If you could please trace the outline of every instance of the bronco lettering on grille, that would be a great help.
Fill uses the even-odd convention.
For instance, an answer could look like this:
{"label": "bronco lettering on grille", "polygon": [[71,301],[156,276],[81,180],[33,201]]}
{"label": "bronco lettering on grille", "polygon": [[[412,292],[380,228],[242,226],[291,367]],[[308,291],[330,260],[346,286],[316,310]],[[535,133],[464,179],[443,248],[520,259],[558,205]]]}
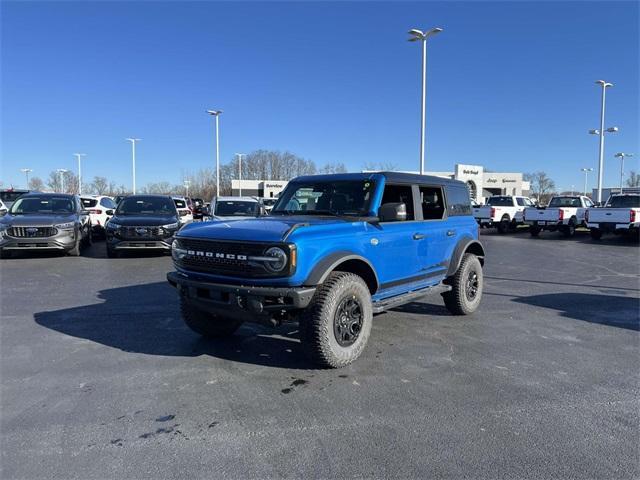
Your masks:
{"label": "bronco lettering on grille", "polygon": [[198,251],[192,250],[187,250],[187,255],[191,256],[202,257],[210,257],[208,258],[214,257],[220,259],[234,260],[243,261],[247,261],[247,256],[243,255],[229,254],[213,252]]}

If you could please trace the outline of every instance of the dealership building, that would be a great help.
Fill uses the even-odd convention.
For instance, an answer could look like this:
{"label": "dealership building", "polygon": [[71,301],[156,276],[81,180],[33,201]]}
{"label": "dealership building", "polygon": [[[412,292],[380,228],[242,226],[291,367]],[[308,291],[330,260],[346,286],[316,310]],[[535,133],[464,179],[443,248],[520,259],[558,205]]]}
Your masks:
{"label": "dealership building", "polygon": [[[523,174],[487,171],[481,165],[456,164],[453,172],[425,172],[429,175],[460,180],[467,184],[472,198],[480,203],[484,203],[485,199],[494,195],[521,195],[528,196],[530,188],[529,182],[523,180]],[[239,196],[241,192],[243,196],[251,196],[267,198],[275,198],[287,185],[288,181],[264,180],[232,180],[232,196]]]}
{"label": "dealership building", "polygon": [[459,180],[465,182],[469,189],[472,198],[482,204],[486,198],[495,195],[519,195],[528,196],[530,188],[529,182],[523,180],[523,173],[510,173],[487,171],[481,165],[456,164],[454,172],[426,172],[427,175],[431,175]]}

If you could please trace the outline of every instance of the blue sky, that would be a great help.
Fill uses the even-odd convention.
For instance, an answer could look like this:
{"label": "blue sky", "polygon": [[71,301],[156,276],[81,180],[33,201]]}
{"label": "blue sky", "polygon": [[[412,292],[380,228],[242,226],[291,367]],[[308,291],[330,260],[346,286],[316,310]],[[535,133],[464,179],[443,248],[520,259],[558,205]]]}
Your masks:
{"label": "blue sky", "polygon": [[561,188],[583,185],[580,167],[597,167],[597,139],[586,132],[598,127],[600,90],[593,82],[601,77],[615,84],[607,96],[607,126],[620,126],[620,133],[607,136],[605,183],[617,185],[620,164],[612,155],[619,150],[638,154],[639,15],[637,2],[512,2],[343,3],[193,2],[2,2],[2,163],[0,178],[5,185],[25,183],[20,168],[28,165],[43,179],[55,168],[77,169],[73,152],[86,152],[82,177],[104,176],[130,186],[130,146],[124,137],[139,136],[137,185],[163,180],[178,182],[182,171],[213,165],[212,121],[203,111],[209,107],[221,108],[221,159],[226,163],[234,153],[262,149],[288,150],[318,163],[344,162],[350,170],[360,170],[366,162],[393,162],[403,169],[417,169],[420,113],[420,46],[407,41],[407,29],[441,26],[445,31],[430,41],[428,71],[427,170],[451,170],[455,163],[475,163],[497,171],[547,171]]}

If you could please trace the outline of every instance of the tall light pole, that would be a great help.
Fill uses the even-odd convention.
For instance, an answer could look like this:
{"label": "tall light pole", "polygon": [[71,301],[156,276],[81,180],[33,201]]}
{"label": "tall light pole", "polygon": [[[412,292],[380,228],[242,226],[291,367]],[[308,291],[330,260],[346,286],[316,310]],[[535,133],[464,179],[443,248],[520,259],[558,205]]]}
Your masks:
{"label": "tall light pole", "polygon": [[604,129],[605,120],[606,89],[614,85],[603,80],[599,80],[594,83],[601,85],[602,89],[601,100],[601,105],[600,128],[597,132],[599,136],[599,153],[598,176],[598,180],[597,201],[599,204],[602,200],[602,187],[604,163],[604,138],[605,128]]}
{"label": "tall light pole", "polygon": [[133,137],[131,138],[126,138],[126,140],[131,142],[132,148],[132,193],[136,195],[136,143],[142,139]]}
{"label": "tall light pole", "polygon": [[239,170],[239,195],[241,198],[242,194],[242,157],[247,155],[246,154],[236,153],[237,158],[238,156]]}
{"label": "tall light pole", "polygon": [[581,168],[581,171],[584,172],[585,176],[584,185],[584,191],[583,195],[586,196],[587,196],[587,187],[588,177],[588,173],[593,171],[593,168]]}
{"label": "tall light pole", "polygon": [[64,174],[68,172],[68,170],[66,169],[58,169],[56,170],[59,174],[60,182],[61,189],[60,187],[61,191],[60,193],[65,193],[64,186]]}
{"label": "tall light pole", "polygon": [[183,183],[184,186],[186,191],[186,197],[189,197],[189,194],[190,180],[184,180]]}
{"label": "tall light pole", "polygon": [[224,112],[221,110],[207,110],[206,112],[214,117],[215,117],[215,128],[216,150],[216,196],[220,196],[220,176],[219,153],[219,116]]}
{"label": "tall light pole", "polygon": [[78,195],[82,194],[82,183],[81,164],[81,160],[83,156],[87,155],[83,153],[75,153],[72,155],[76,156],[78,163]]}
{"label": "tall light pole", "polygon": [[23,168],[19,170],[24,173],[26,177],[26,189],[29,189],[29,173],[33,171],[33,169],[29,168]]}
{"label": "tall light pole", "polygon": [[441,28],[434,28],[425,32],[417,29],[411,29],[408,33],[413,36],[408,41],[422,41],[422,84],[421,127],[420,150],[420,174],[425,174],[425,161],[424,157],[425,149],[425,138],[426,116],[426,83],[427,39],[431,36],[436,35],[444,30]]}
{"label": "tall light pole", "polygon": [[620,193],[623,193],[624,167],[624,161],[625,157],[633,157],[633,154],[623,153],[624,152],[620,152],[615,154],[615,158],[620,158],[621,162],[620,181]]}

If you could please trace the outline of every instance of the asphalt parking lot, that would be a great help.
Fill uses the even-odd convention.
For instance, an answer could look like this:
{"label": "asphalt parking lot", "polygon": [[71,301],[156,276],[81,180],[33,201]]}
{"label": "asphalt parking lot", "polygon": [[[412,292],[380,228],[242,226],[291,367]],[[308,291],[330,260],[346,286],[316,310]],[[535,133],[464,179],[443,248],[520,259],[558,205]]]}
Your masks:
{"label": "asphalt parking lot", "polygon": [[533,240],[525,233],[503,236],[483,231],[487,257],[485,295],[479,312],[469,318],[450,317],[439,297],[416,302],[375,318],[370,346],[356,363],[342,370],[318,370],[306,362],[298,348],[295,324],[274,330],[245,325],[231,342],[204,341],[181,324],[175,291],[164,280],[172,264],[168,255],[107,259],[102,241],[77,258],[41,255],[1,261],[1,389],[2,478],[262,478],[266,477],[539,478],[639,478],[639,363],[640,251],[637,244],[611,237],[594,244],[584,232],[569,240],[547,232]]}

